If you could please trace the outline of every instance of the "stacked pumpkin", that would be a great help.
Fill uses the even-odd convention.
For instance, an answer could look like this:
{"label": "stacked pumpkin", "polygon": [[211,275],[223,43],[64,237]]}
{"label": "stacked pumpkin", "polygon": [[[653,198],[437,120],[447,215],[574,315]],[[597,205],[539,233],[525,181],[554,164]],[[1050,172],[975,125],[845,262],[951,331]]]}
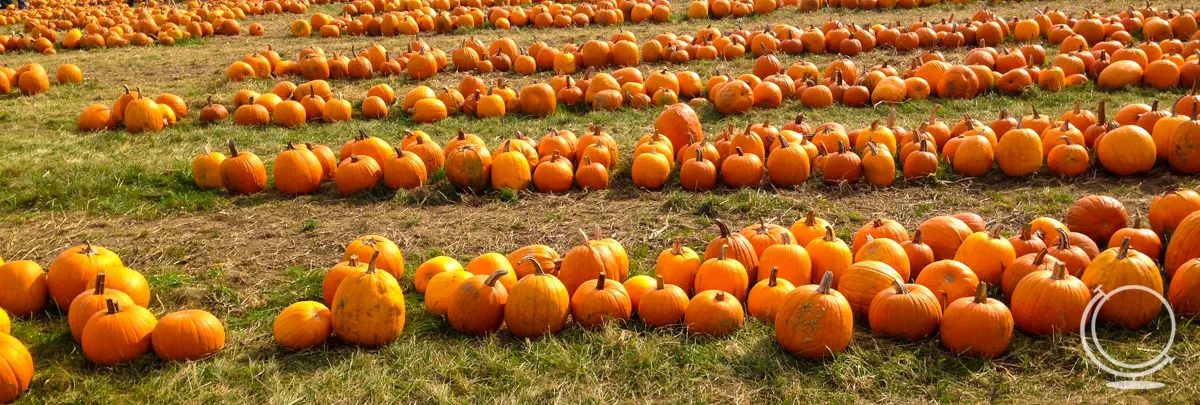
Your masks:
{"label": "stacked pumpkin", "polygon": [[[51,301],[66,313],[72,336],[81,345],[84,356],[97,365],[112,365],[132,361],[152,350],[161,359],[171,361],[190,361],[202,359],[217,353],[225,346],[225,334],[223,326],[215,316],[203,310],[186,310],[170,313],[159,319],[147,309],[151,298],[150,286],[142,274],[125,266],[114,252],[89,242],[63,251],[54,260],[46,274],[36,262],[25,260],[7,262],[0,266],[0,285],[5,286],[4,294],[0,295],[0,309],[17,317],[36,316]],[[27,388],[32,374],[32,363],[22,364],[12,357],[0,356],[0,367],[6,367],[15,372],[2,374],[7,378],[16,378],[24,381],[4,381],[0,386],[0,399],[9,402]],[[20,345],[8,336],[7,321],[0,336],[0,345]],[[18,346],[19,351],[3,351],[11,356],[25,350]]]}
{"label": "stacked pumpkin", "polygon": [[[329,270],[322,283],[323,302],[303,301],[290,305],[277,316],[273,325],[273,335],[278,345],[293,350],[302,350],[323,345],[333,333],[344,343],[361,346],[374,347],[385,345],[398,339],[404,328],[406,311],[403,292],[398,282],[404,275],[404,258],[398,246],[386,237],[375,235],[365,235],[354,240],[347,246],[341,262]],[[370,258],[365,263],[359,258]]]}
{"label": "stacked pumpkin", "polygon": [[143,94],[140,89],[134,90],[125,85],[123,94],[116,98],[111,106],[100,104],[90,104],[80,114],[77,121],[77,126],[80,131],[114,130],[122,127],[130,133],[156,132],[176,124],[178,120],[187,117],[188,107],[180,97],[164,92],[152,100]]}
{"label": "stacked pumpkin", "polygon": [[[129,7],[119,2],[108,4],[53,1],[32,3],[29,9],[0,9],[0,19],[7,21],[23,21],[24,35],[0,35],[0,44],[6,51],[26,51],[53,55],[59,50],[110,48],[129,46],[172,45],[183,39],[209,37],[215,35],[239,36],[243,29],[239,20],[245,20],[247,15],[277,14],[282,12],[303,13],[309,5],[308,0],[293,0],[258,2],[239,0],[228,0],[214,2],[189,4],[186,9],[166,4],[149,6]],[[260,36],[265,33],[262,24],[254,23],[245,29],[249,35]]]}
{"label": "stacked pumpkin", "polygon": [[[38,63],[30,63],[15,69],[0,65],[0,95],[10,94],[15,89],[28,96],[35,95],[49,90],[51,84],[49,75],[44,66]],[[56,73],[56,80],[58,84],[80,84],[83,80],[83,74],[80,68],[73,64],[60,65]]]}
{"label": "stacked pumpkin", "polygon": [[600,1],[583,4],[573,4],[554,2],[540,3],[531,7],[491,1],[481,1],[460,3],[443,0],[423,0],[417,3],[400,1],[384,2],[384,10],[378,10],[376,3],[365,1],[348,2],[342,9],[342,17],[336,18],[323,13],[315,13],[309,20],[297,19],[291,23],[291,34],[297,37],[306,37],[317,34],[324,38],[337,38],[343,35],[360,36],[386,36],[415,35],[425,32],[448,33],[460,28],[483,28],[487,26],[505,30],[516,27],[551,28],[585,27],[591,24],[612,25],[629,22],[668,22],[670,15],[670,3],[663,0]]}

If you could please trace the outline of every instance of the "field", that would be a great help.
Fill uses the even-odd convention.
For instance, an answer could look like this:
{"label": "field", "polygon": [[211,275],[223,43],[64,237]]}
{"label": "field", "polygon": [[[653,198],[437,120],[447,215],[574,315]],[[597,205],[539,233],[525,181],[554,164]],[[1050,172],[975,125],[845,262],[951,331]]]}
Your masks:
{"label": "field", "polygon": [[[698,250],[716,235],[715,218],[743,227],[762,219],[788,227],[812,209],[831,222],[843,240],[874,217],[894,218],[911,231],[926,217],[972,211],[1012,232],[1039,215],[1061,219],[1073,201],[1090,193],[1116,197],[1137,217],[1145,217],[1152,196],[1177,187],[1200,187],[1196,177],[1175,175],[1162,163],[1146,176],[1116,177],[1097,167],[1075,179],[1061,179],[1044,171],[1028,179],[1007,179],[997,170],[979,179],[949,173],[884,189],[856,186],[827,186],[814,179],[801,188],[685,192],[674,179],[663,191],[646,191],[631,184],[629,155],[637,139],[651,131],[658,109],[593,112],[563,108],[545,119],[513,115],[499,119],[452,117],[433,125],[417,124],[404,116],[291,129],[237,127],[228,122],[207,127],[190,118],[165,131],[151,134],[76,131],[76,116],[90,103],[110,103],[126,84],[150,94],[175,93],[197,111],[209,94],[226,104],[240,88],[268,92],[275,80],[228,83],[223,74],[229,63],[270,45],[288,60],[308,45],[346,53],[377,42],[390,49],[404,49],[412,37],[292,38],[287,26],[297,15],[251,17],[266,27],[266,35],[192,39],[176,46],[70,51],[51,56],[12,52],[0,55],[0,65],[76,63],[87,81],[34,96],[0,95],[0,255],[5,260],[34,260],[46,268],[60,251],[88,240],[116,251],[128,266],[146,274],[155,293],[149,310],[159,315],[184,308],[205,308],[226,323],[229,343],[220,355],[195,363],[166,363],[151,355],[115,368],[89,364],[67,328],[65,312],[54,311],[15,321],[13,334],[28,345],[37,364],[34,384],[18,403],[206,402],[309,403],[467,403],[692,402],[770,403],[1049,402],[1190,403],[1199,399],[1200,325],[1180,318],[1172,352],[1175,362],[1150,378],[1167,386],[1153,391],[1121,391],[1103,387],[1112,378],[1087,360],[1076,335],[1036,339],[1017,332],[1007,354],[993,361],[956,357],[934,337],[916,344],[881,338],[859,324],[848,352],[822,362],[790,357],[776,342],[773,327],[750,319],[734,336],[718,339],[689,336],[683,327],[656,331],[635,321],[590,332],[573,326],[555,337],[523,342],[505,331],[484,338],[459,335],[443,320],[425,312],[422,297],[413,290],[411,273],[426,259],[444,254],[465,262],[478,255],[542,242],[563,252],[576,244],[576,229],[599,226],[629,250],[632,274],[653,274],[656,256],[675,239]],[[229,138],[268,161],[290,140],[338,146],[361,131],[398,143],[405,129],[422,129],[442,143],[461,127],[495,145],[518,129],[537,138],[548,126],[582,132],[590,122],[603,125],[624,149],[608,190],[551,195],[533,192],[458,194],[439,173],[422,189],[341,197],[331,182],[312,196],[288,197],[272,189],[250,197],[199,189],[192,182],[190,160],[207,146],[217,151]],[[320,297],[321,279],[353,238],[366,234],[383,234],[401,245],[409,269],[402,284],[409,312],[401,340],[374,350],[334,343],[299,353],[278,348],[272,337],[272,320],[286,305]],[[987,123],[1003,109],[1020,116],[1037,110],[1055,117],[1080,102],[1088,109],[1105,99],[1110,107],[1154,100],[1173,104],[1185,91],[1158,92],[1141,88],[1105,93],[1089,83],[1054,94],[1033,88],[1016,97],[993,93],[966,101],[911,101],[897,106],[898,124],[914,128],[938,102],[948,122],[968,114]],[[982,3],[875,12],[826,9],[805,15],[790,7],[765,16],[707,21],[686,20],[687,1],[676,1],[670,24],[625,24],[642,41],[664,31],[691,33],[710,24],[723,30],[783,23],[804,27],[834,18],[862,25],[970,16]],[[778,109],[724,117],[710,107],[698,109],[707,134],[766,120],[782,125],[801,111],[814,123],[833,121],[858,129],[887,116],[887,107],[808,109],[791,100]],[[526,46],[535,37],[552,45],[610,36],[617,28],[595,26],[565,30],[476,30],[421,38],[447,51],[470,36],[486,41],[505,35]],[[1171,323],[1165,315],[1144,331],[1102,330],[1104,347],[1120,359],[1141,360],[1165,344]],[[1085,7],[1112,14],[1136,2],[1050,1],[987,3],[1001,17],[1025,16],[1047,6],[1078,14]],[[387,82],[401,94],[416,85],[409,78],[333,81],[349,100],[360,100],[369,86]],[[753,58],[730,61],[650,66],[699,72],[706,79],[714,70],[749,71]],[[884,61],[904,66],[918,53],[878,50],[855,57],[862,67]],[[548,72],[528,77],[492,73],[485,80],[505,77],[515,86],[550,79]],[[441,73],[430,87],[456,86],[464,73]],[[340,3],[310,8],[338,16]],[[832,55],[803,56],[823,68]],[[944,51],[950,61],[961,61],[967,50]],[[801,58],[780,55],[784,67]]]}

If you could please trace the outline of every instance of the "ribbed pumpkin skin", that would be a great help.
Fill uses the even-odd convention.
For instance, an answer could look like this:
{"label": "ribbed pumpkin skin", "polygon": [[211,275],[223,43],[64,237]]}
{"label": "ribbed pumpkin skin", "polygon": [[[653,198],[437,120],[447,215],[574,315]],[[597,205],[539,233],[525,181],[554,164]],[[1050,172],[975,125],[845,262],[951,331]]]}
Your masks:
{"label": "ribbed pumpkin skin", "polygon": [[1129,225],[1129,219],[1125,207],[1120,201],[1108,196],[1089,195],[1079,199],[1067,210],[1066,223],[1071,232],[1078,232],[1088,236],[1092,241],[1103,243],[1109,240],[1116,231]]}
{"label": "ribbed pumpkin skin", "polygon": [[1168,298],[1173,310],[1178,314],[1186,316],[1200,314],[1200,259],[1192,259],[1179,267],[1172,278],[1168,294]]}
{"label": "ribbed pumpkin skin", "polygon": [[345,343],[370,347],[383,345],[398,339],[405,325],[405,304],[402,290],[392,275],[384,271],[376,271],[375,266],[376,262],[374,258],[365,272],[349,274],[340,285],[334,298],[334,302],[331,312],[333,319],[332,325],[337,337]]}
{"label": "ribbed pumpkin skin", "polygon": [[[1161,295],[1163,291],[1163,281],[1153,260],[1141,253],[1130,249],[1127,244],[1117,248],[1111,248],[1101,253],[1087,267],[1080,278],[1090,291],[1099,288],[1106,293],[1123,286],[1135,285],[1147,287]],[[1127,291],[1110,297],[1108,303],[1099,309],[1099,319],[1129,329],[1141,329],[1157,318],[1162,309],[1162,304],[1157,297],[1143,291]]]}
{"label": "ribbed pumpkin skin", "polygon": [[505,273],[499,278],[499,282],[502,283],[507,290],[511,290],[518,282],[513,269],[506,257],[494,252],[490,252],[478,256],[470,261],[469,261],[464,270],[470,274],[488,276],[500,270],[505,270]]}
{"label": "ribbed pumpkin skin", "polygon": [[842,240],[835,237],[831,227],[826,227],[826,237],[815,239],[805,247],[812,260],[812,283],[818,282],[825,272],[833,272],[833,288],[838,287],[838,282],[845,268],[853,263],[853,258],[850,248]]}
{"label": "ribbed pumpkin skin", "polygon": [[937,260],[953,259],[960,245],[972,232],[970,228],[959,219],[949,216],[939,216],[926,220],[917,227],[923,232],[925,242],[932,249]]}
{"label": "ribbed pumpkin skin", "polygon": [[1057,264],[1062,263],[1057,258],[1049,255],[1047,250],[1043,249],[1042,251],[1021,256],[1014,260],[1011,266],[1005,269],[1002,278],[1001,286],[1005,296],[1011,299],[1012,295],[1020,281],[1026,276],[1032,273],[1040,271],[1052,271]]}
{"label": "ribbed pumpkin skin", "polygon": [[148,352],[151,344],[151,335],[156,323],[154,316],[147,309],[134,305],[122,307],[115,303],[115,311],[111,310],[96,313],[87,321],[81,336],[81,344],[84,354],[90,361],[99,365],[112,365],[133,360]]}
{"label": "ribbed pumpkin skin", "polygon": [[826,234],[826,227],[829,226],[828,222],[815,216],[815,212],[809,211],[806,217],[798,221],[790,227],[790,231],[795,238],[795,242],[801,246],[807,246],[810,242]]}
{"label": "ribbed pumpkin skin", "polygon": [[1092,297],[1091,290],[1080,280],[1065,273],[1064,267],[1060,272],[1040,270],[1029,274],[1022,278],[1013,291],[1010,302],[1015,325],[1025,333],[1036,336],[1076,333],[1087,306]]}
{"label": "ribbed pumpkin skin", "polygon": [[890,266],[885,263],[877,261],[864,261],[853,264],[845,269],[838,284],[838,291],[844,295],[856,317],[866,319],[868,315],[871,302],[878,293],[892,285],[893,280],[904,282],[900,275]]}
{"label": "ribbed pumpkin skin", "polygon": [[[151,300],[151,293],[148,281],[141,273],[126,267],[115,267],[105,270],[106,276],[106,288],[112,290],[118,290],[125,293],[132,299],[134,304],[144,307],[148,307]],[[85,287],[89,290],[96,288],[96,280],[92,279]]]}
{"label": "ribbed pumpkin skin", "polygon": [[548,246],[539,244],[525,246],[517,249],[505,256],[515,271],[517,280],[523,279],[526,276],[535,273],[535,266],[534,261],[522,261],[527,256],[532,256],[545,273],[553,275],[557,273],[557,263],[560,259],[560,255],[552,248]]}
{"label": "ribbed pumpkin skin", "polygon": [[998,228],[990,234],[986,232],[975,232],[965,239],[956,253],[954,259],[966,265],[974,271],[981,281],[991,284],[1000,284],[1004,272],[1015,259],[1015,250],[1008,240],[1000,236],[1000,229]]}
{"label": "ribbed pumpkin skin", "polygon": [[455,259],[445,256],[437,256],[426,261],[419,266],[414,275],[414,287],[419,294],[425,294],[428,285],[432,278],[441,273],[451,271],[464,271],[463,266]]}
{"label": "ribbed pumpkin skin", "polygon": [[41,267],[36,262],[25,260],[9,261],[0,266],[0,309],[6,311],[15,316],[29,316],[42,311],[46,307],[47,297],[47,285],[46,276]]}
{"label": "ribbed pumpkin skin", "polygon": [[601,273],[608,274],[619,274],[618,265],[616,261],[605,247],[597,246],[592,243],[583,232],[578,231],[582,238],[582,243],[571,249],[563,256],[563,260],[559,268],[558,278],[562,281],[569,294],[574,297],[575,291],[583,284],[589,280],[595,280]]}
{"label": "ribbed pumpkin skin", "polygon": [[8,334],[0,334],[0,403],[12,403],[29,388],[34,372],[34,362],[30,353],[23,343]]}
{"label": "ribbed pumpkin skin", "polygon": [[686,309],[690,301],[686,293],[679,286],[663,283],[663,277],[659,276],[657,280],[658,284],[655,289],[648,291],[642,298],[637,309],[639,317],[643,323],[651,327],[660,328],[682,322],[686,313]]}
{"label": "ribbed pumpkin skin", "polygon": [[[868,316],[871,329],[874,333],[884,336],[912,341],[918,341],[933,334],[937,329],[942,317],[942,306],[932,291],[920,284],[901,284],[897,282],[890,288],[882,290],[873,298]],[[896,287],[898,284],[904,288]]]}
{"label": "ribbed pumpkin skin", "polygon": [[[782,243],[767,248],[760,257],[760,268],[771,270],[778,267],[778,278],[788,281],[792,285],[802,285],[811,283],[812,261],[807,251],[803,246],[794,244],[791,235],[785,235]],[[756,282],[760,282],[770,277],[770,271],[759,272]]]}
{"label": "ribbed pumpkin skin", "polygon": [[631,302],[627,293],[619,282],[601,277],[582,283],[571,297],[571,311],[573,319],[584,328],[592,329],[611,322],[622,323],[629,320],[632,311]]}
{"label": "ribbed pumpkin skin", "polygon": [[202,310],[185,310],[171,313],[160,319],[153,330],[152,335],[157,338],[152,340],[152,345],[157,356],[162,359],[170,361],[182,361],[199,360],[217,353],[224,347],[226,340],[225,328],[220,321],[210,313]]}
{"label": "ribbed pumpkin skin", "polygon": [[902,281],[906,281],[910,279],[911,272],[909,260],[905,251],[901,245],[894,240],[881,238],[879,239],[870,239],[855,255],[855,262],[872,261],[877,261],[885,263],[891,267],[899,274]]}
{"label": "ribbed pumpkin skin", "polygon": [[855,234],[852,241],[852,253],[856,254],[867,244],[867,235],[875,239],[889,239],[898,243],[910,239],[907,230],[900,224],[894,220],[878,218],[863,225]]}
{"label": "ribbed pumpkin skin", "polygon": [[[759,256],[750,242],[746,237],[738,233],[731,233],[727,224],[720,220],[715,220],[721,234],[709,243],[706,248],[704,256],[705,260],[716,258],[720,252],[722,245],[728,245],[728,249],[726,253],[727,257],[737,261],[742,264],[749,279],[757,280],[757,270],[759,266]],[[745,297],[743,294],[739,296],[735,293],[735,297],[743,301]],[[697,287],[697,292],[702,291]]]}
{"label": "ribbed pumpkin skin", "polygon": [[929,264],[916,279],[916,283],[924,286],[933,291],[940,302],[944,306],[960,298],[971,296],[975,291],[980,281],[975,273],[968,266],[953,260],[942,260]]}
{"label": "ribbed pumpkin skin", "polygon": [[676,286],[690,296],[695,276],[702,262],[696,252],[689,248],[683,246],[676,240],[672,247],[663,251],[658,257],[655,267],[656,276],[662,277],[665,283]]}
{"label": "ribbed pumpkin skin", "polygon": [[[546,273],[538,266],[535,273],[520,280],[509,294],[504,307],[504,321],[511,333],[518,338],[534,338],[550,334],[556,334],[563,329],[570,313],[570,298],[564,285],[555,277]],[[526,261],[536,264],[536,259],[530,256]]]}
{"label": "ribbed pumpkin skin", "polygon": [[[1200,195],[1191,189],[1178,189],[1165,192],[1155,197],[1150,205],[1148,218],[1152,230],[1160,234],[1174,233],[1176,229],[1189,214],[1200,210]],[[1174,268],[1168,267],[1167,271],[1174,271]]]}
{"label": "ribbed pumpkin skin", "polygon": [[47,277],[47,285],[50,296],[60,308],[67,309],[75,297],[86,290],[86,286],[89,281],[95,278],[96,274],[107,269],[124,266],[119,257],[110,250],[89,243],[68,249],[59,254],[51,264]]}
{"label": "ribbed pumpkin skin", "polygon": [[1012,338],[1014,323],[1012,315],[1008,308],[1000,301],[986,297],[986,284],[981,283],[975,297],[962,297],[948,305],[943,313],[940,333],[943,346],[957,355],[961,355],[985,358],[994,358],[1000,356],[1007,350]]}
{"label": "ribbed pumpkin skin", "polygon": [[303,301],[291,305],[284,309],[276,318],[273,324],[273,335],[276,343],[282,347],[293,350],[302,350],[324,344],[331,334],[332,330],[332,317],[327,307],[317,301]]}
{"label": "ribbed pumpkin skin", "polygon": [[752,288],[748,294],[747,303],[747,313],[751,316],[768,323],[774,323],[779,307],[788,295],[796,288],[793,284],[787,280],[781,278],[776,275],[775,277],[768,276],[768,278],[760,281]]}
{"label": "ribbed pumpkin skin", "polygon": [[936,260],[931,247],[924,243],[923,234],[919,229],[914,234],[912,239],[901,242],[902,247],[909,260],[910,277],[909,280],[915,280],[925,268]]}
{"label": "ribbed pumpkin skin", "polygon": [[723,291],[708,290],[699,293],[689,302],[685,315],[684,321],[689,333],[717,337],[723,337],[738,330],[744,322],[745,315],[740,302]]}
{"label": "ribbed pumpkin skin", "polygon": [[717,290],[727,292],[740,301],[745,299],[749,288],[749,278],[745,269],[740,262],[727,256],[727,249],[723,247],[717,257],[705,261],[697,271],[695,280],[693,285],[697,295],[701,292],[709,290]]}
{"label": "ribbed pumpkin skin", "polygon": [[499,270],[491,275],[475,275],[461,282],[452,294],[447,314],[450,325],[458,332],[474,335],[485,335],[498,331],[504,323],[505,317],[505,309],[509,294],[507,290],[499,280],[508,270]]}
{"label": "ribbed pumpkin skin", "polygon": [[776,340],[790,353],[801,358],[816,359],[844,352],[852,339],[854,316],[850,306],[840,292],[830,289],[832,282],[832,274],[827,272],[820,285],[810,284],[798,287],[789,294],[779,309],[775,322]]}
{"label": "ribbed pumpkin skin", "polygon": [[1181,221],[1173,234],[1166,250],[1164,261],[1164,267],[1169,277],[1173,277],[1178,268],[1191,259],[1200,258],[1200,210],[1187,216]]}

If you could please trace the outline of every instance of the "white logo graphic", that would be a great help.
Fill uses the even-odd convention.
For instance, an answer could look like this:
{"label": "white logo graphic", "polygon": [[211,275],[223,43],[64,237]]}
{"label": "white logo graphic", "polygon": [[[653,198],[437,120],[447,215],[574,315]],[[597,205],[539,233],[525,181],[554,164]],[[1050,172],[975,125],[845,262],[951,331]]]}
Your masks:
{"label": "white logo graphic", "polygon": [[[1138,378],[1145,377],[1158,371],[1175,359],[1168,355],[1176,333],[1175,315],[1168,302],[1162,295],[1147,287],[1138,285],[1130,285],[1117,288],[1110,292],[1104,292],[1099,285],[1094,291],[1094,296],[1085,309],[1085,314],[1090,313],[1090,332],[1088,327],[1089,317],[1082,318],[1080,325],[1080,334],[1084,351],[1094,364],[1103,370],[1115,376],[1127,380],[1108,382],[1108,387],[1125,390],[1162,388],[1164,384],[1158,382],[1138,380]],[[1140,290],[1150,294],[1159,299],[1167,310],[1171,324],[1171,330],[1170,337],[1166,345],[1157,356],[1145,362],[1134,364],[1123,362],[1114,358],[1105,351],[1096,336],[1096,326],[1099,310],[1108,300],[1117,294],[1128,290]],[[1096,356],[1094,350],[1099,352],[1106,362]],[[1091,343],[1088,338],[1089,331],[1091,336]]]}

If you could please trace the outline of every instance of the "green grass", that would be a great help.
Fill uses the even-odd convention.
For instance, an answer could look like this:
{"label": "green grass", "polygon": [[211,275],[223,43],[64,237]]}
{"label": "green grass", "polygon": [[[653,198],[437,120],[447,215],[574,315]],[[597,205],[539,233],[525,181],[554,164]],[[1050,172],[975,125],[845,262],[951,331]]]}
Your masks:
{"label": "green grass", "polygon": [[[1102,387],[1109,377],[1083,357],[1076,337],[1037,339],[1018,333],[1008,353],[996,360],[960,359],[942,348],[936,336],[915,344],[877,338],[860,322],[849,352],[826,361],[801,361],[782,352],[769,325],[753,320],[732,336],[720,339],[692,337],[680,328],[650,330],[638,321],[590,332],[573,325],[556,337],[523,342],[504,331],[489,337],[466,337],[426,312],[411,280],[418,264],[444,254],[466,263],[477,255],[541,242],[564,253],[578,242],[574,230],[599,225],[626,246],[634,274],[652,274],[657,255],[675,239],[700,250],[716,235],[715,219],[739,228],[763,220],[787,226],[814,209],[846,240],[864,223],[880,216],[895,219],[910,230],[931,216],[971,211],[1011,231],[1039,215],[1062,218],[1067,207],[1084,194],[1106,194],[1120,199],[1134,217],[1144,217],[1151,197],[1168,188],[1200,186],[1194,177],[1176,176],[1161,166],[1145,176],[1117,178],[1095,169],[1076,179],[1062,179],[1043,173],[1021,180],[1005,179],[997,170],[981,178],[963,178],[946,168],[933,179],[897,182],[891,189],[823,185],[817,177],[801,187],[686,192],[673,179],[661,192],[637,189],[629,178],[633,142],[651,130],[656,111],[589,112],[565,107],[543,119],[518,116],[487,120],[454,117],[432,125],[417,124],[395,111],[387,120],[309,126],[299,129],[236,127],[228,123],[203,127],[190,117],[174,128],[156,134],[75,133],[75,116],[89,103],[110,103],[125,83],[153,95],[166,91],[182,96],[196,112],[208,94],[227,104],[236,90],[268,91],[275,81],[225,82],[222,72],[229,63],[270,44],[288,59],[308,45],[343,52],[377,41],[389,49],[403,49],[412,38],[291,39],[286,26],[295,15],[257,17],[268,28],[266,37],[228,37],[186,41],[186,46],[68,51],[53,56],[11,53],[0,55],[0,65],[78,63],[88,80],[81,86],[56,86],[41,96],[0,96],[0,214],[6,232],[0,253],[6,260],[32,259],[47,267],[60,251],[87,238],[117,251],[127,265],[145,273],[155,293],[150,309],[158,315],[185,308],[203,308],[216,314],[227,325],[228,345],[223,353],[198,363],[170,364],[148,356],[110,369],[90,365],[70,336],[64,314],[55,311],[16,321],[14,334],[32,349],[38,374],[22,403],[160,402],[371,403],[584,402],[872,402],[1045,402],[1052,397],[1084,402],[1194,402],[1200,327],[1182,320],[1172,354],[1179,360],[1153,377],[1168,387],[1149,392],[1119,392]],[[622,147],[609,190],[552,195],[504,190],[475,195],[456,192],[442,172],[432,173],[427,187],[397,192],[378,190],[344,199],[330,183],[312,196],[287,197],[271,190],[251,197],[194,188],[189,161],[206,146],[218,149],[230,138],[262,157],[270,169],[274,154],[290,140],[318,142],[336,148],[361,130],[397,143],[406,129],[424,129],[442,144],[461,127],[496,146],[518,129],[537,138],[549,126],[582,133],[590,122],[603,125]],[[399,342],[369,351],[336,343],[298,353],[278,349],[271,337],[272,320],[287,304],[320,297],[320,283],[327,268],[339,261],[346,242],[368,232],[393,238],[406,253],[407,326]],[[725,31],[784,22],[804,26],[834,17],[863,25],[973,14],[976,5],[876,12],[827,10],[805,15],[788,8],[771,15],[713,21],[680,19],[687,2],[677,2],[673,22],[564,30],[481,30],[421,37],[436,47],[451,49],[471,34],[487,42],[505,34],[525,46],[535,37],[556,47],[572,37],[580,41],[627,29],[643,41],[665,31],[691,33],[710,24]],[[1105,99],[1111,107],[1153,100],[1172,102],[1183,91],[1157,92],[1141,89],[1105,93],[1088,85],[1053,94],[1034,89],[1014,97],[992,94],[966,101],[930,100],[897,104],[898,124],[914,129],[939,102],[945,119],[952,122],[967,114],[987,122],[1003,110],[1025,116],[1032,106],[1053,117],[1081,101],[1086,109]],[[699,109],[708,136],[727,126],[768,120],[780,126],[802,111],[813,124],[835,120],[854,130],[886,117],[887,108],[810,110],[790,101],[780,108],[724,118],[711,108]],[[1165,317],[1144,331],[1102,330],[1105,347],[1121,358],[1137,359],[1164,341]],[[406,78],[377,78],[363,81],[336,80],[332,86],[357,101],[371,85],[387,82],[402,94],[418,84]],[[753,59],[673,65],[651,64],[641,68],[693,69],[706,79],[717,68],[727,72],[748,72]],[[901,67],[916,54],[878,50],[855,58],[864,68],[885,59]],[[1107,13],[1126,8],[1123,4],[1053,0],[1036,4],[1076,12],[1085,4]],[[1006,18],[1030,13],[1028,3],[995,3],[989,9]],[[824,67],[832,55],[780,56],[785,65],[805,59]],[[456,86],[463,74],[443,72],[425,85]],[[545,72],[529,77],[507,77],[514,87],[550,78]],[[340,4],[313,8],[337,15]],[[966,50],[945,52],[951,60],[961,60]]]}

